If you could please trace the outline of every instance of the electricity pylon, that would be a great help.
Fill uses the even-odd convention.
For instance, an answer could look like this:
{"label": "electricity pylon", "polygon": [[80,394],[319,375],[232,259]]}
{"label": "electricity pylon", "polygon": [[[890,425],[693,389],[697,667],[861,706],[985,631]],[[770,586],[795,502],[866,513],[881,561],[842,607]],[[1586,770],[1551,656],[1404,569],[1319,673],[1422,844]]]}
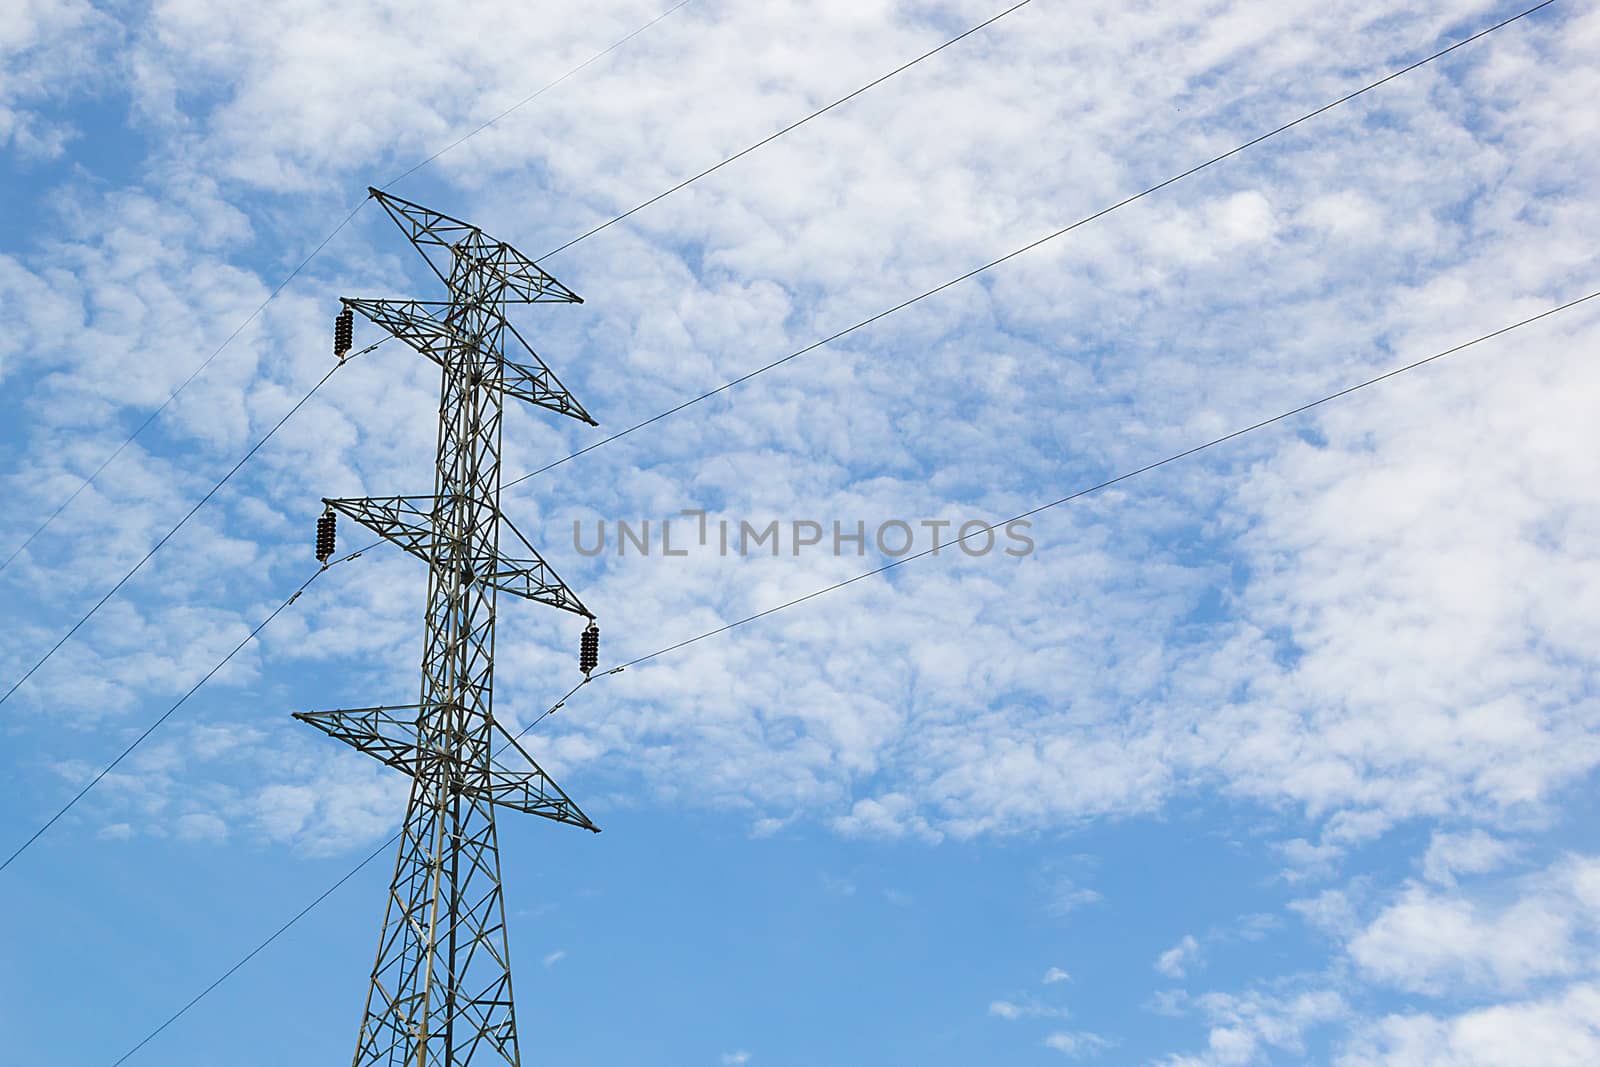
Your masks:
{"label": "electricity pylon", "polygon": [[[448,287],[448,302],[349,299],[342,301],[442,367],[434,495],[324,501],[429,564],[421,692],[419,704],[296,714],[298,718],[412,776],[413,781],[354,1067],[462,1067],[475,1061],[520,1066],[494,810],[503,806],[598,832],[598,828],[496,721],[492,706],[496,596],[502,591],[592,619],[592,614],[500,512],[502,412],[508,396],[593,424],[593,420],[506,320],[507,303],[581,302],[580,298],[526,257],[468,224],[373,189],[375,197]],[[516,362],[506,356],[508,340],[521,347]],[[348,345],[348,316],[335,343]],[[518,545],[512,552],[501,549],[503,533]]]}

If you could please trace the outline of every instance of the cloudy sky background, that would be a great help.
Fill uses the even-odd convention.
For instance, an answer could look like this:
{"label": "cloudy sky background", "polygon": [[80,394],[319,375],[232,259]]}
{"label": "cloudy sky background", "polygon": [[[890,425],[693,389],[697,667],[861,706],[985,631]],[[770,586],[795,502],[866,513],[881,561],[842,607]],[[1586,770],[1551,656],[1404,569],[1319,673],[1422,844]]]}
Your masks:
{"label": "cloudy sky background", "polygon": [[[1600,1060],[1600,839],[1583,823],[1600,759],[1597,301],[1284,424],[1037,517],[1031,557],[939,555],[597,683],[537,729],[529,745],[607,833],[501,820],[525,1057],[574,1064],[998,1063],[1564,1065]],[[1267,143],[698,406],[506,491],[504,509],[602,618],[604,663],[636,657],[878,564],[879,557],[580,556],[572,522],[663,520],[691,507],[734,521],[998,520],[1598,289],[1600,13],[1563,1]],[[530,470],[1017,248],[1516,12],[1516,4],[1238,3],[1139,6],[1036,0],[969,39],[638,215],[541,262],[587,302],[520,310],[515,321],[603,428],[508,408],[507,476]],[[0,300],[0,441],[6,490],[0,546],[7,554],[257,307],[363,196],[647,21],[659,5],[527,11],[494,6],[25,3],[0,24]],[[404,782],[288,718],[290,711],[414,701],[424,573],[389,548],[331,572],[0,879],[13,927],[0,958],[0,1024],[29,1062],[108,1064],[395,830]],[[393,343],[349,365],[0,712],[7,853],[308,576],[319,497],[430,492],[437,371]],[[692,4],[392,188],[468,220],[536,257],[1004,8],[1005,4]],[[4,571],[7,688],[325,372],[338,296],[442,298],[442,289],[380,210],[367,206],[55,523]],[[306,1063],[349,1056],[391,860],[381,857],[130,1063]],[[520,725],[576,682],[577,622],[513,600],[501,610],[497,710]]]}

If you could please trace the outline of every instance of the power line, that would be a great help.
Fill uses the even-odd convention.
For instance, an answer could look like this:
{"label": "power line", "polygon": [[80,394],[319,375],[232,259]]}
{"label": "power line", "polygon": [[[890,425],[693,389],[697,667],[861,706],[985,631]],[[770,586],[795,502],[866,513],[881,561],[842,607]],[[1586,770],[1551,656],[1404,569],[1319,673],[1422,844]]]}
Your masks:
{"label": "power line", "polygon": [[[1578,306],[1600,297],[1599,290],[1591,293],[1291,409],[1028,510],[996,525],[1023,520],[1137,477],[1365,389]],[[958,536],[921,552],[907,556],[641,656],[620,663],[595,676],[594,680],[612,675],[804,603],[963,542],[966,538]],[[257,946],[155,1029],[112,1066],[118,1066],[186,1012],[400,838],[398,832]],[[591,680],[587,678],[517,733],[517,740],[564,705],[565,701]]]}
{"label": "power line", "polygon": [[[366,204],[368,198],[362,198],[346,215],[231,333],[218,347],[207,356],[137,428],[102,461],[0,565],[0,573],[41,534],[86,489],[116,460],[237,337],[244,329],[248,327],[354,218]],[[426,166],[620,47],[693,1],[681,0],[676,5],[657,15],[642,25],[513,105],[388,181],[381,187],[386,189]]]}
{"label": "power line", "polygon": [[175,713],[240,651],[283,611],[295,603],[314,581],[333,566],[351,561],[381,544],[380,540],[317,569],[203,676],[168,709],[157,718],[0,864],[0,873],[6,869],[82,799]]}
{"label": "power line", "polygon": [[81,617],[63,634],[61,638],[0,697],[1,706],[130,580],[151,560],[154,556],[289,420],[300,408],[312,398],[337,370],[354,357],[371,351],[384,343],[385,338],[336,363],[260,438],[250,448],[160,540]]}
{"label": "power line", "polygon": [[510,488],[698,404],[964,282],[1241,153],[1451,53],[1552,4],[1555,0],[1544,1],[1429,55],[1318,108],[1168,178],[936,286],[792,352],[564,456],[530,472],[505,482],[502,488]]}
{"label": "power line", "polygon": [[[1565,305],[1555,308],[1492,333],[1426,358],[1340,391],[1284,413],[1251,425],[1222,437],[1216,438],[1201,445],[1158,461],[1089,488],[1040,506],[1022,514],[1009,521],[1016,521],[1044,511],[1080,497],[1118,483],[1176,461],[1201,451],[1221,444],[1234,438],[1272,424],[1318,406],[1376,384],[1387,379],[1416,368],[1466,348],[1524,325],[1591,299],[1600,295],[1600,293],[1594,293]],[[1115,205],[1053,234],[1006,256],[942,286],[895,308],[888,312],[882,313],[850,329],[852,330],[900,309],[901,308],[917,301],[960,282],[973,275],[1000,263],[1064,233],[1076,228],[1100,216],[1152,193],[1171,184],[1248,148],[1257,143],[1293,127],[1321,113],[1358,96],[1386,82],[1452,51],[1516,20],[1553,2],[1553,0],[1544,0],[1546,1],[1518,15],[1451,46],[1427,58],[1411,65],[1338,100],[1272,131],[1247,142],[1243,145],[1164,182]],[[699,641],[709,638],[775,613],[819,597],[860,580],[878,574],[915,559],[931,554],[940,548],[944,548],[964,541],[965,537],[958,537],[940,545],[933,549],[894,561],[887,565],[824,588],[807,595],[744,618],[717,628],[713,630],[677,643],[652,653],[642,656],[613,668],[613,672],[625,669],[626,667],[660,657]],[[320,896],[270,937],[263,944],[253,951],[210,986],[178,1013],[180,1015],[229,976],[256,954],[279,936],[295,922],[334,890],[330,889]],[[743,380],[747,380],[762,371],[757,371],[706,395],[713,395]],[[157,1034],[178,1016],[174,1016],[161,1026],[156,1032]],[[388,847],[400,835],[396,835],[396,837],[387,842],[378,851]],[[332,888],[336,888],[356,872],[353,871]],[[808,350],[803,351],[779,361],[781,363],[801,354]],[[559,702],[544,714],[547,715],[562,703]],[[151,1038],[147,1037],[134,1051],[142,1046]],[[663,417],[672,412],[668,412],[655,418]],[[533,475],[529,475],[516,481],[524,480]],[[685,404],[674,410],[679,410],[689,404]],[[774,363],[764,370],[779,364]],[[657,420],[651,419],[646,424]],[[631,432],[631,428],[623,433]],[[615,436],[606,440],[614,440]],[[545,715],[541,715],[538,719],[542,719]],[[618,433],[617,438],[623,435]],[[835,336],[844,336],[840,334]],[[126,1054],[123,1059],[127,1058]]]}
{"label": "power line", "polygon": [[1031,0],[1020,1],[924,53],[732,155],[570,240],[547,253],[542,258],[549,258],[600,232],[785,135],[816,118],[834,109],[987,27],[1028,4]]}

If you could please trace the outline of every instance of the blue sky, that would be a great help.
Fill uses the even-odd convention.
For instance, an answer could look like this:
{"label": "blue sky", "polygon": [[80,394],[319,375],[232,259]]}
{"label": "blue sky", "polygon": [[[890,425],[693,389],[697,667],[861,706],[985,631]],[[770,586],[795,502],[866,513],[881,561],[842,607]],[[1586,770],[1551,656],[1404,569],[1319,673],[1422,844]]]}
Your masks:
{"label": "blue sky", "polygon": [[[609,1065],[1108,1063],[1183,1067],[1588,1064],[1600,1056],[1600,844],[1586,825],[1600,749],[1595,660],[1600,601],[1595,308],[1589,304],[1337,404],[1038,517],[1029,557],[940,555],[596,683],[530,734],[529,747],[606,831],[597,838],[535,820],[500,820],[524,1056],[531,1062]],[[756,380],[507,491],[503,508],[602,619],[604,663],[636,657],[876,565],[876,556],[582,556],[572,523],[660,521],[693,508],[733,522],[1000,519],[1595,290],[1600,17],[1561,1],[1436,64]],[[518,326],[602,425],[597,431],[525,408],[507,417],[507,476],[531,470],[1141,190],[1519,10],[1491,3],[1126,5],[1039,1],[772,145],[543,263],[586,302],[519,312]],[[0,343],[0,547],[9,552],[249,314],[362,196],[639,26],[657,7],[508,15],[496,5],[159,3],[94,5],[28,2],[0,28],[0,295],[12,313]],[[289,718],[291,711],[414,701],[424,574],[391,549],[332,570],[0,878],[12,927],[0,960],[0,1023],[21,1060],[106,1066],[390,835],[404,807],[404,782]],[[19,842],[308,576],[320,497],[429,492],[437,379],[426,361],[392,343],[349,365],[86,628],[1,708],[0,821]],[[1002,9],[976,4],[693,4],[394,186],[397,194],[461,216],[535,257]],[[439,287],[385,217],[366,207],[56,523],[3,573],[7,688],[325,372],[338,296],[440,298]],[[392,859],[385,854],[128,1062],[279,1064],[350,1056]],[[519,601],[501,611],[497,712],[521,726],[574,683],[578,623]]]}

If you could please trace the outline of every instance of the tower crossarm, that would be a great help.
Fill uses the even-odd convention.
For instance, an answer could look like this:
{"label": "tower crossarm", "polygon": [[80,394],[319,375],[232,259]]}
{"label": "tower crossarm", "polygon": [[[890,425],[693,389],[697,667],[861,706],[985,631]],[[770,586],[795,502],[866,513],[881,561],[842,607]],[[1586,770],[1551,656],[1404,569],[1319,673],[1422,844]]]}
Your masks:
{"label": "tower crossarm", "polygon": [[[469,546],[457,546],[457,557],[466,556],[469,567],[468,580],[485,581],[500,591],[593,619],[593,614],[507,517],[498,516],[502,531],[511,535],[494,556],[468,552]],[[437,554],[435,517],[440,498],[433,496],[399,496],[383,498],[324,498],[324,503],[358,522],[427,563]]]}
{"label": "tower crossarm", "polygon": [[417,746],[419,705],[405,705],[294,713],[294,718],[310,725],[393,768],[415,777],[418,769]]}
{"label": "tower crossarm", "polygon": [[382,498],[324,498],[324,504],[344,514],[410,553],[425,561],[429,559],[434,537],[433,518],[436,496],[398,496]]}
{"label": "tower crossarm", "polygon": [[509,732],[496,721],[492,727],[496,736],[503,740],[492,761],[484,794],[494,803],[520,811],[581,827],[595,833],[601,832]]}
{"label": "tower crossarm", "polygon": [[[455,776],[464,794],[500,806],[596,832],[600,830],[505,729],[495,722],[492,731],[496,742],[487,767],[462,767]],[[422,705],[406,705],[296,713],[294,717],[414,778],[433,766],[457,758],[445,748],[419,745]]]}
{"label": "tower crossarm", "polygon": [[457,269],[462,267],[493,278],[496,283],[492,295],[495,299],[515,303],[582,303],[580,297],[510,245],[494,239],[474,225],[370,187],[369,195],[379,203],[423,256],[441,280],[450,285]]}
{"label": "tower crossarm", "polygon": [[[342,304],[357,311],[434,362],[446,367],[466,349],[480,354],[494,377],[486,382],[507,395],[592,425],[598,425],[515,328],[499,314],[486,310],[482,313],[494,326],[495,337],[469,336],[448,321],[453,305],[442,302],[356,298],[346,298]],[[510,335],[521,348],[520,361],[497,356],[505,333]]]}
{"label": "tower crossarm", "polygon": [[[555,572],[508,518],[501,515],[501,532],[511,534],[510,543],[503,539],[498,565],[492,577],[497,588],[508,593],[593,619],[593,614]],[[515,552],[514,556],[507,555],[508,548]]]}

